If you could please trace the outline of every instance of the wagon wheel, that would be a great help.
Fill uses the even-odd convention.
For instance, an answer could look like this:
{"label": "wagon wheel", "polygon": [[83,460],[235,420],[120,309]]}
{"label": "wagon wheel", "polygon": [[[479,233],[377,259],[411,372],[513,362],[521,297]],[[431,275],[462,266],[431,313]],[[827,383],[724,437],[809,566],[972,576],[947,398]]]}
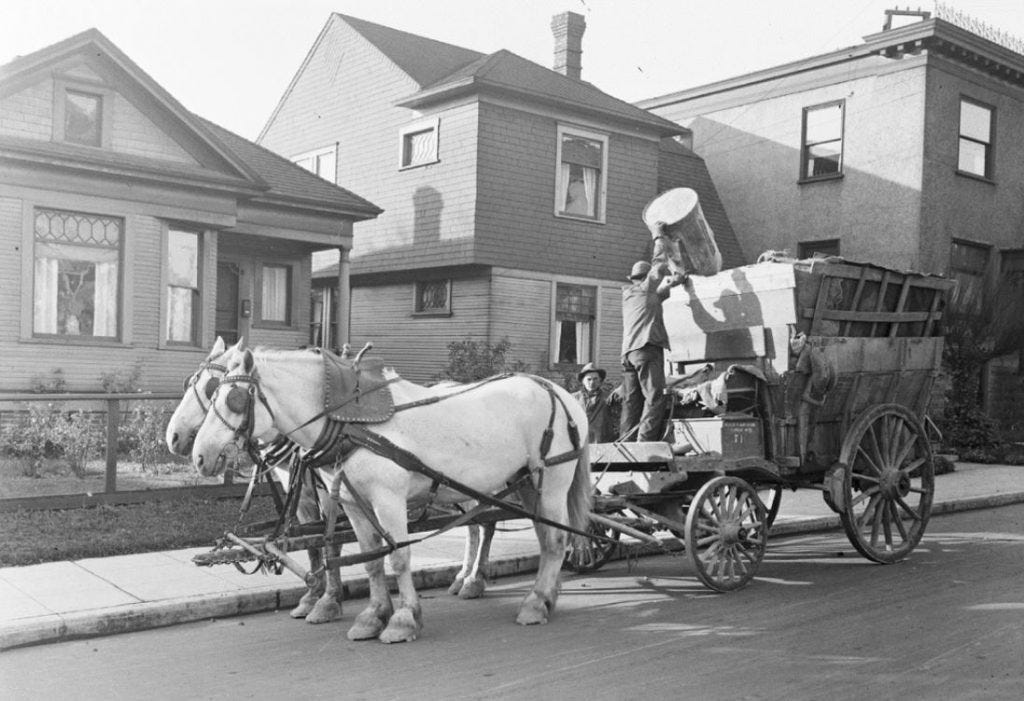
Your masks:
{"label": "wagon wheel", "polygon": [[843,480],[835,479],[831,498],[836,506],[850,542],[867,559],[886,564],[904,559],[920,541],[930,515],[934,491],[934,468],[931,446],[920,419],[902,405],[886,404],[874,407],[859,417],[845,438],[840,457]]}
{"label": "wagon wheel", "polygon": [[685,537],[686,549],[700,580],[711,589],[722,592],[736,590],[746,585],[755,575],[766,550],[768,525],[766,509],[753,487],[739,477],[721,476],[709,481],[696,493],[687,512]]}
{"label": "wagon wheel", "polygon": [[[563,569],[579,574],[594,572],[603,566],[613,555],[617,549],[620,532],[591,520],[586,531],[604,538],[585,538],[581,536],[570,535],[568,548],[563,561]],[[612,541],[602,539],[611,537]]]}

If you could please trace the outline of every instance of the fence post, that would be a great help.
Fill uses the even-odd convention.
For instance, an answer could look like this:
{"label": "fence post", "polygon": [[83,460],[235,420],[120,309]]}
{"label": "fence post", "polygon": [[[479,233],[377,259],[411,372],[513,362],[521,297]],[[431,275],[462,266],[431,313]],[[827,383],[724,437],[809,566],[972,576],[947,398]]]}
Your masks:
{"label": "fence post", "polygon": [[106,463],[105,484],[105,493],[116,493],[116,478],[118,443],[118,428],[120,416],[119,399],[107,399]]}

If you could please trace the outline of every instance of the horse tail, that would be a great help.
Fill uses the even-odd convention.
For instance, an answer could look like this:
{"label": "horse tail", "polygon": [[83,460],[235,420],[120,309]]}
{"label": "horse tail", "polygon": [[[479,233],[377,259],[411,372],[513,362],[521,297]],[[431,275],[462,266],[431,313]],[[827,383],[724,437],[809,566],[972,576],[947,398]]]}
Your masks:
{"label": "horse tail", "polygon": [[593,490],[591,479],[589,448],[589,442],[584,442],[580,449],[572,482],[567,497],[567,502],[569,518],[569,525],[575,529],[585,531],[589,525],[589,516],[592,510]]}

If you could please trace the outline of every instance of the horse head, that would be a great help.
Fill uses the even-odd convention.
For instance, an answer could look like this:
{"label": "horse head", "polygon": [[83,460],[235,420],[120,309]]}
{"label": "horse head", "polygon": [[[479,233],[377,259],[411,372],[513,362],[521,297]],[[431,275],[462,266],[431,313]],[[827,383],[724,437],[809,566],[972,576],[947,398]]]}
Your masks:
{"label": "horse head", "polygon": [[220,473],[224,468],[230,447],[236,455],[239,450],[245,450],[255,441],[268,441],[278,434],[275,424],[275,416],[260,385],[260,380],[252,351],[245,349],[240,351],[231,358],[211,397],[208,409],[194,437],[191,453],[193,463],[204,476],[211,476]]}
{"label": "horse head", "polygon": [[218,337],[211,351],[196,371],[185,380],[183,396],[168,422],[165,437],[168,448],[172,454],[186,456],[190,454],[195,435],[203,421],[209,408],[213,394],[227,370],[227,364],[241,356],[242,350],[242,340],[228,348],[222,338]]}

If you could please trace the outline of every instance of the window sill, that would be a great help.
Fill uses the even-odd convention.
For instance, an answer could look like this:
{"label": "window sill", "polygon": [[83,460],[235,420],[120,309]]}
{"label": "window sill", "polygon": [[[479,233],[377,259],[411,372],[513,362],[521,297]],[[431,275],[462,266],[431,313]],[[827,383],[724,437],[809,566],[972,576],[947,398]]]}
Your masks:
{"label": "window sill", "polygon": [[132,346],[119,339],[109,338],[99,338],[78,336],[74,337],[58,335],[50,336],[37,336],[25,337],[21,339],[22,343],[38,345],[71,346],[97,347],[118,348],[128,348]]}
{"label": "window sill", "polygon": [[298,330],[296,326],[292,324],[284,322],[260,321],[254,321],[252,325],[252,329],[261,330],[293,331]]}
{"label": "window sill", "polygon": [[413,312],[410,317],[417,318],[447,318],[453,316],[452,312],[450,311],[429,311]]}
{"label": "window sill", "polygon": [[413,164],[400,166],[398,171],[406,171],[415,169],[439,163],[441,159],[434,159],[434,160]]}
{"label": "window sill", "polygon": [[582,215],[577,215],[561,212],[556,212],[555,215],[556,218],[573,220],[595,224],[599,224],[603,225],[606,223],[604,219]]}
{"label": "window sill", "polygon": [[798,179],[797,184],[800,185],[822,182],[826,182],[840,180],[844,179],[844,174],[840,172],[840,173],[816,176]]}
{"label": "window sill", "polygon": [[955,171],[955,175],[991,185],[996,185],[996,183],[993,179],[970,172],[957,169]]}

